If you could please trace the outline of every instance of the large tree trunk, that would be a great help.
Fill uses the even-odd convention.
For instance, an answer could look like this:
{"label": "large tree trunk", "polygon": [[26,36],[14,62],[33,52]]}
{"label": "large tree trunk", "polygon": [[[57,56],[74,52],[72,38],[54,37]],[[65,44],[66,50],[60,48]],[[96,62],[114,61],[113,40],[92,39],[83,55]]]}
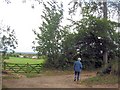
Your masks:
{"label": "large tree trunk", "polygon": [[108,52],[106,50],[103,54],[104,65],[106,68],[108,61]]}
{"label": "large tree trunk", "polygon": [[103,18],[106,18],[107,20],[107,0],[105,0],[103,3]]}
{"label": "large tree trunk", "polygon": [[[103,5],[103,18],[107,19],[107,0],[104,0]],[[106,68],[108,61],[108,53],[106,49],[103,54],[103,60]],[[106,48],[107,48],[107,47],[106,46]]]}
{"label": "large tree trunk", "polygon": [[[118,4],[118,26],[120,29],[120,1]],[[119,30],[119,32],[120,32],[120,31]]]}

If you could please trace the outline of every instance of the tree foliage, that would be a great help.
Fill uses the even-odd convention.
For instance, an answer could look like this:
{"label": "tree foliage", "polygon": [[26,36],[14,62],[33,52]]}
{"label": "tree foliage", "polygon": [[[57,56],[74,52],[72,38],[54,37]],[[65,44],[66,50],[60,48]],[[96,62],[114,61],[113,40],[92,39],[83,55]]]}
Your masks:
{"label": "tree foliage", "polygon": [[[93,37],[100,38],[101,39],[98,39],[102,47],[102,51],[99,52],[102,52],[104,62],[108,63],[107,62],[107,57],[111,56],[111,52],[112,52],[112,56],[114,56],[113,54],[114,50],[116,50],[117,45],[115,40],[116,40],[117,33],[116,32],[116,28],[117,26],[115,22],[113,22],[105,20],[106,19],[110,20],[110,19],[115,17],[119,17],[119,3],[117,2],[111,2],[113,1],[109,2],[109,1],[107,2],[83,2],[81,8],[81,13],[83,17],[83,19],[79,21],[74,21],[73,24],[76,25],[74,24],[79,24],[79,22],[82,22],[81,26],[77,25],[75,29],[77,29],[81,30],[82,33],[79,33],[81,34],[77,36],[79,37],[83,37],[81,36],[80,35],[84,35],[84,39],[86,39],[83,41],[86,41],[90,43],[91,41],[92,40],[93,42],[94,38]],[[90,33],[89,37],[88,37],[84,34],[83,34],[85,29],[86,29],[86,30],[86,34],[89,34],[89,32],[87,32],[89,30],[92,30],[92,32],[90,31]],[[92,55],[92,53],[89,55],[89,54],[86,56],[91,56],[96,56],[96,55],[101,57],[102,56],[98,54],[98,55],[93,52],[94,54]],[[85,53],[87,53],[91,52],[90,48],[89,44],[86,44],[87,48],[88,48],[88,46],[90,51],[85,51]],[[95,17],[99,19],[99,21],[96,19],[95,19],[91,17]],[[94,31],[95,28],[98,31]],[[82,42],[79,42],[78,45],[80,46],[79,44]],[[109,48],[110,49],[112,50],[110,52]],[[95,27],[95,23],[97,24]],[[95,46],[93,45],[91,44],[91,46]],[[97,34],[97,37],[96,37],[96,33]],[[97,49],[96,47],[95,50],[97,50]],[[76,12],[71,12],[74,13]],[[82,27],[84,28],[79,28]],[[100,33],[98,33],[96,32],[99,32]],[[98,47],[99,49],[99,44]],[[113,46],[113,49],[110,48],[112,48]],[[77,7],[76,9],[78,9]],[[100,20],[101,18],[101,22]],[[102,35],[102,39],[101,37]],[[99,51],[95,51],[97,52]],[[102,19],[103,18],[105,19]],[[109,25],[110,24],[112,25]],[[94,26],[94,29],[93,28]],[[92,39],[93,38],[93,41]]]}
{"label": "tree foliage", "polygon": [[10,29],[12,28],[9,26],[2,26],[1,24],[0,29],[0,48],[4,50],[5,51],[11,50],[15,49],[18,43],[17,42],[16,36],[15,35],[15,31]]}
{"label": "tree foliage", "polygon": [[2,24],[0,26],[0,50],[2,50],[3,54],[3,59],[8,58],[10,57],[7,55],[7,51],[12,51],[13,53],[15,48],[16,49],[18,42],[17,44],[17,40],[15,35],[15,31],[10,29],[12,28],[10,26],[6,26]]}
{"label": "tree foliage", "polygon": [[[87,60],[87,62],[85,61],[84,62],[85,65],[88,61],[90,65],[90,63],[89,60],[90,62],[93,58],[94,60],[95,61],[91,63],[98,64],[96,63],[100,64],[97,62],[101,62],[101,66],[103,62],[104,63],[103,59],[102,58],[103,55],[106,50],[108,51],[108,54],[109,60],[112,59],[114,59],[117,54],[116,52],[118,47],[116,46],[118,46],[118,42],[117,37],[118,39],[118,33],[116,31],[117,24],[114,22],[109,21],[109,20],[97,18],[92,16],[88,16],[90,17],[84,18],[78,22],[73,24],[76,26],[76,30],[79,31],[76,33],[78,33],[76,37],[76,44],[77,48],[79,48],[80,55],[83,59],[84,60]],[[98,66],[97,64],[96,66]]]}
{"label": "tree foliage", "polygon": [[[65,68],[73,64],[74,58],[75,60],[79,57],[82,57],[85,69],[86,68],[88,68],[92,66],[99,67],[103,64],[103,60],[102,58],[105,51],[107,51],[108,52],[109,60],[113,58],[118,54],[116,53],[118,49],[117,47],[119,44],[118,35],[116,31],[117,23],[103,18],[102,17],[100,13],[98,16],[97,9],[99,9],[101,13],[102,12],[100,9],[101,4],[98,8],[96,3],[85,3],[85,5],[86,6],[82,7],[82,12],[83,18],[77,21],[72,20],[71,19],[72,23],[71,27],[68,26],[62,27],[61,24],[63,17],[63,6],[61,3],[60,7],[54,0],[46,3],[43,3],[44,8],[42,18],[43,21],[40,27],[39,26],[40,31],[38,32],[34,31],[35,35],[37,36],[36,38],[38,45],[35,49],[39,54],[48,56],[47,57],[47,66],[51,66],[57,68],[63,67]],[[72,28],[73,29],[77,32],[70,32]],[[97,16],[95,15],[96,13],[97,15]]]}
{"label": "tree foliage", "polygon": [[60,24],[62,20],[63,16],[63,5],[58,5],[57,2],[53,1],[49,1],[51,2],[43,3],[44,8],[43,13],[42,17],[41,15],[43,21],[41,26],[39,27],[40,31],[39,33],[35,31],[34,32],[37,37],[36,40],[38,40],[38,46],[36,48],[36,52],[37,50],[40,54],[48,56],[47,57],[47,61],[49,66],[56,67],[56,68],[59,67],[59,63],[62,63],[58,60],[61,60],[62,56],[61,58],[63,52],[63,48],[62,43],[64,41],[64,37],[66,33],[67,35],[67,31],[64,30]]}

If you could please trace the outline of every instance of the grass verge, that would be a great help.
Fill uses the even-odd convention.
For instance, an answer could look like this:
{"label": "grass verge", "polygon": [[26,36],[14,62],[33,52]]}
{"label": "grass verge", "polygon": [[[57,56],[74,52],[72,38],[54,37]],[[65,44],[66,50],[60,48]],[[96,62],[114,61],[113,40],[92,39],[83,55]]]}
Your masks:
{"label": "grass verge", "polygon": [[80,82],[83,84],[90,85],[95,85],[108,84],[117,84],[118,82],[118,76],[114,75],[105,75],[103,76],[97,76],[86,79]]}
{"label": "grass verge", "polygon": [[2,76],[2,79],[18,79],[20,78],[16,75],[14,74],[12,75],[6,75]]}

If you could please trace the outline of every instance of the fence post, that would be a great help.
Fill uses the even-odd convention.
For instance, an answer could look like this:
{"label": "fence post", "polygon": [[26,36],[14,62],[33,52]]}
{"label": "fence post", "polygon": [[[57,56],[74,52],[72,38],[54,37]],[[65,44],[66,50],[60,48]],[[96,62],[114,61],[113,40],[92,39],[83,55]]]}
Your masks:
{"label": "fence post", "polygon": [[3,63],[4,70],[6,70],[6,62]]}
{"label": "fence post", "polygon": [[27,63],[27,73],[30,71],[28,70],[29,68],[29,63]]}

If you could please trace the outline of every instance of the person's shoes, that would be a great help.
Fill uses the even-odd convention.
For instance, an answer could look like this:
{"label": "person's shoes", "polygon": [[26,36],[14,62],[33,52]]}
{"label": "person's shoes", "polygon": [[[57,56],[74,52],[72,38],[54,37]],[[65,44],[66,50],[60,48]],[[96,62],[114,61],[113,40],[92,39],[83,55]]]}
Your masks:
{"label": "person's shoes", "polygon": [[76,79],[73,80],[76,81]]}

